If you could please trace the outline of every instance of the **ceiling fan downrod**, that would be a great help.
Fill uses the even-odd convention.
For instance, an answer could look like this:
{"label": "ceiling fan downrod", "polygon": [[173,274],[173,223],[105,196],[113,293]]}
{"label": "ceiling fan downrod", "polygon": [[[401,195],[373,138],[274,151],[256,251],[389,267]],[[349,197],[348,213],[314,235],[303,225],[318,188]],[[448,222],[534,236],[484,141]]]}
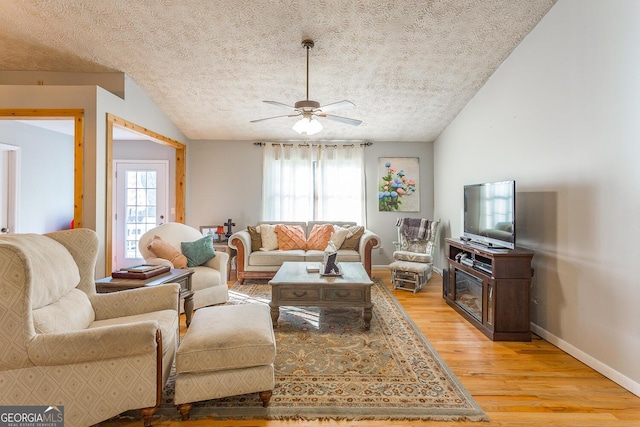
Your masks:
{"label": "ceiling fan downrod", "polygon": [[306,100],[295,102],[295,109],[301,109],[306,112],[311,112],[311,111],[320,107],[320,105],[317,101],[313,101],[309,99],[309,50],[314,47],[314,42],[310,39],[306,39],[301,42],[302,47],[306,49],[307,58],[306,83]]}

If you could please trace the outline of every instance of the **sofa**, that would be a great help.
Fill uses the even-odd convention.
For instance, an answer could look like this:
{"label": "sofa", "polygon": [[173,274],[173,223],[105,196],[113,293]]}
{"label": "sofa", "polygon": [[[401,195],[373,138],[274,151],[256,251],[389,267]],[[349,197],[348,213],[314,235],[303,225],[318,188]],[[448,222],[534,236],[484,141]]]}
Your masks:
{"label": "sofa", "polygon": [[[361,262],[367,273],[371,278],[371,258],[372,250],[380,246],[380,238],[373,232],[353,222],[337,222],[315,221],[303,222],[281,221],[260,221],[255,225],[234,233],[229,240],[229,246],[237,251],[236,261],[238,281],[242,284],[246,279],[272,279],[284,261],[305,262],[322,262],[327,244],[322,238],[317,239],[318,235],[317,230],[321,229],[324,236],[331,230],[331,235],[328,240],[336,242],[337,262]],[[280,229],[276,234],[279,242],[265,240],[265,225],[267,230]],[[283,229],[301,231],[301,235],[284,235]],[[262,240],[257,239],[258,234]]]}
{"label": "sofa", "polygon": [[145,425],[149,425],[153,414],[160,402],[162,389],[168,378],[176,354],[179,324],[178,309],[179,284],[171,284],[105,294],[96,294],[94,275],[99,246],[97,233],[88,229],[76,229],[45,234],[21,234],[0,236],[0,349],[0,405],[47,405],[64,407],[64,425],[70,427],[90,426],[131,409],[141,409]]}

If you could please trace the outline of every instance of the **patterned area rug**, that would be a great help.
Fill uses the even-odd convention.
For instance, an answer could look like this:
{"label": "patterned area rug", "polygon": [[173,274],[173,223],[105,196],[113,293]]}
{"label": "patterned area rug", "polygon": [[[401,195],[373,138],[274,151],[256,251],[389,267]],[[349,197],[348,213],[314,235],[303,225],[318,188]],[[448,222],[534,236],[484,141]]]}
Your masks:
{"label": "patterned area rug", "polygon": [[[194,403],[190,419],[215,418],[245,419],[250,418],[276,419],[395,420],[455,420],[488,421],[486,415],[453,374],[386,287],[378,279],[372,288],[373,314],[370,331],[363,331],[362,309],[348,308],[282,307],[276,334],[277,353],[275,367],[276,386],[269,407],[263,408],[257,394]],[[230,290],[230,304],[250,303],[269,304],[270,288],[266,283],[235,284]],[[181,419],[173,403],[173,375],[164,390],[163,402],[157,413],[163,418]]]}

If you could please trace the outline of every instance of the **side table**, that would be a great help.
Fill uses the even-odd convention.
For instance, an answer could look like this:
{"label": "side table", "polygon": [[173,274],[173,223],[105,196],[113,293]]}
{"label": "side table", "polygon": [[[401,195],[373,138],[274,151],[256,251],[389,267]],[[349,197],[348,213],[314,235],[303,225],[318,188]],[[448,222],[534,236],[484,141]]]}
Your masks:
{"label": "side table", "polygon": [[193,300],[194,292],[192,286],[191,278],[194,271],[190,269],[171,269],[169,272],[146,279],[129,279],[108,277],[101,279],[95,281],[97,293],[106,293],[139,288],[155,286],[167,283],[178,283],[180,286],[180,299],[184,300],[184,308],[187,328],[190,325],[193,314]]}
{"label": "side table", "polygon": [[230,280],[231,271],[236,269],[235,258],[236,254],[236,250],[232,248],[228,245],[228,240],[223,242],[213,242],[213,246],[216,251],[225,252],[229,255],[229,259],[227,269],[227,281]]}

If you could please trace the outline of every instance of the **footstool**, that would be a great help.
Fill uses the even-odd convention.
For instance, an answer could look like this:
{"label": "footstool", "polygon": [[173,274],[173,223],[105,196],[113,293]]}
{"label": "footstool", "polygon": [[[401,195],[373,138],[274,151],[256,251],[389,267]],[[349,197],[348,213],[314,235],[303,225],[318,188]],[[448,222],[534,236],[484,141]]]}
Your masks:
{"label": "footstool", "polygon": [[184,420],[188,420],[193,402],[258,392],[264,407],[268,405],[274,386],[274,361],[276,352],[275,341],[269,307],[261,304],[243,304],[218,306],[201,308],[196,311],[189,328],[183,338],[177,351],[176,360],[175,403]]}
{"label": "footstool", "polygon": [[430,278],[432,274],[432,264],[406,261],[400,260],[396,260],[387,267],[391,270],[391,281],[395,289],[400,289],[413,291],[415,293],[422,289],[426,283]]}

